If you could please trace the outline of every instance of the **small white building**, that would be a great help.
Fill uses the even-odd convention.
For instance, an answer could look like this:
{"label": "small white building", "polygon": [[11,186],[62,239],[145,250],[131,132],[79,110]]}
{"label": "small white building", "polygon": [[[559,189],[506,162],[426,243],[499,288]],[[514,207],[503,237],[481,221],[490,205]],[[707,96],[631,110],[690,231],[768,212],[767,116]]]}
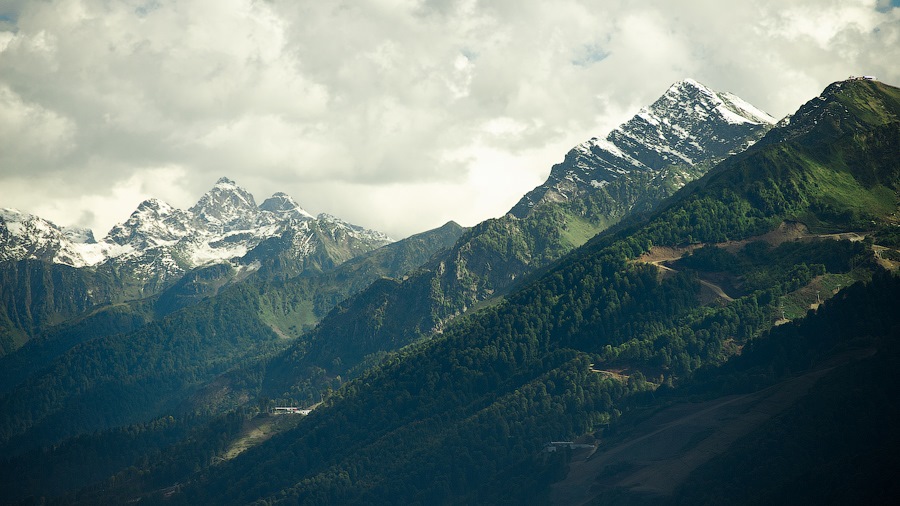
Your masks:
{"label": "small white building", "polygon": [[275,406],[274,410],[276,414],[294,414],[309,415],[312,410],[310,409],[304,409],[297,407],[290,406],[286,407],[281,407]]}

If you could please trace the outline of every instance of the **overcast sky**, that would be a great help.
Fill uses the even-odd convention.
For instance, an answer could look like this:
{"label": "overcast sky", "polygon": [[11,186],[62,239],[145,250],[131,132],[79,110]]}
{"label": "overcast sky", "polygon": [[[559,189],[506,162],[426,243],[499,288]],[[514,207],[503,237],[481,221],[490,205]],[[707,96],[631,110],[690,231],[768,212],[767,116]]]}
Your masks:
{"label": "overcast sky", "polygon": [[900,2],[893,0],[614,1],[434,0],[310,1],[282,0],[0,0],[0,207],[16,207],[63,225],[89,225],[100,238],[151,195],[187,209],[223,175],[251,191],[259,202],[278,191],[287,192],[312,213],[326,212],[399,238],[455,220],[465,226],[504,214],[524,193],[542,182],[573,145],[607,132],[662,94],[671,83],[689,76],[719,91],[730,91],[779,118],[790,113],[833,81],[867,73],[891,84],[900,85]]}

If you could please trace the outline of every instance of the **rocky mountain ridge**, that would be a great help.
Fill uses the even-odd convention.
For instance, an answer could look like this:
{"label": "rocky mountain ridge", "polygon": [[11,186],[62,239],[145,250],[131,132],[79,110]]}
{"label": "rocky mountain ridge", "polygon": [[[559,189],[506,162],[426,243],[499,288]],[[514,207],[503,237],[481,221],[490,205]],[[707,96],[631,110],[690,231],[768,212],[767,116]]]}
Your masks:
{"label": "rocky mountain ridge", "polygon": [[90,230],[60,227],[39,217],[13,209],[5,209],[0,212],[0,262],[33,259],[68,265],[76,268],[110,266],[118,272],[133,276],[139,281],[159,285],[172,281],[191,269],[217,263],[231,263],[238,267],[253,268],[252,262],[241,260],[267,239],[291,236],[286,246],[295,260],[307,257],[330,242],[338,243],[356,253],[370,250],[392,242],[385,234],[348,223],[324,213],[315,218],[288,195],[278,192],[258,206],[251,194],[228,178],[222,178],[188,210],[177,209],[158,199],[152,198],[142,202],[126,221],[113,227],[102,240],[96,241]]}
{"label": "rocky mountain ridge", "polygon": [[521,219],[542,203],[567,201],[580,195],[601,189],[613,182],[638,176],[655,181],[647,186],[671,186],[672,192],[702,174],[704,169],[727,156],[742,151],[762,137],[777,122],[773,117],[731,93],[715,91],[692,79],[686,79],[672,84],[663,95],[648,107],[644,107],[632,118],[610,132],[605,139],[592,138],[569,151],[562,162],[553,167],[547,181],[527,194],[509,211]]}

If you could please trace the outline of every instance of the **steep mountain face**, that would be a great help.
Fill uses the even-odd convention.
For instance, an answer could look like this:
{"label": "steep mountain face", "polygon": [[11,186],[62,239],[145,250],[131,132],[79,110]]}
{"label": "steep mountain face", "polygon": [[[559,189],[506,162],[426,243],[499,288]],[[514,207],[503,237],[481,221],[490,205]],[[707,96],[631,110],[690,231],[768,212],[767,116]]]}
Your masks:
{"label": "steep mountain face", "polygon": [[744,150],[764,135],[775,122],[774,118],[732,94],[714,91],[690,78],[673,84],[658,100],[612,131],[603,140],[594,138],[575,147],[566,156],[563,162],[554,166],[547,181],[527,194],[511,209],[510,214],[522,218],[528,215],[535,207],[547,202],[564,202],[584,194],[598,191],[611,184],[634,179],[645,186],[646,196],[638,195],[634,202],[623,203],[646,207],[659,198],[660,189],[670,193],[700,175],[714,163],[729,155]]}

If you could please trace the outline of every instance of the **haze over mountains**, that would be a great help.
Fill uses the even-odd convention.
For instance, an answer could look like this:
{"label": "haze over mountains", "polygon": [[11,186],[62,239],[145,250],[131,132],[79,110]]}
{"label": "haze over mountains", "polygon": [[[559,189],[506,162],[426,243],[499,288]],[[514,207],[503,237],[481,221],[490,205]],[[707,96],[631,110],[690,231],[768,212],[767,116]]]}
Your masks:
{"label": "haze over mountains", "polygon": [[[738,433],[758,442],[773,419],[803,435],[827,398],[858,401],[861,419],[872,420],[899,361],[895,341],[900,325],[889,305],[900,293],[897,277],[900,176],[900,89],[867,79],[836,82],[782,123],[736,97],[685,79],[602,140],[593,139],[573,148],[542,185],[530,192],[506,215],[465,230],[453,224],[397,242],[327,216],[311,217],[284,194],[258,205],[234,183],[223,178],[187,212],[150,200],[100,242],[103,259],[91,262],[76,252],[91,239],[14,211],[3,211],[0,334],[7,355],[0,359],[0,489],[10,501],[47,499],[57,503],[246,504],[581,503],[656,504],[776,499],[809,478],[793,459],[824,443],[814,436],[787,450],[778,475],[752,482],[750,491],[703,485],[712,479],[731,484],[747,472],[741,455],[760,457]],[[869,436],[898,440],[889,409],[863,430],[850,418],[823,425],[826,433],[853,432],[855,446],[819,456],[818,498],[844,483],[862,492],[866,480],[840,481],[855,447],[869,457],[863,467],[880,486],[892,461]],[[688,401],[699,396],[714,404],[724,395],[749,395],[767,386],[774,393],[741,399],[760,403],[762,413],[739,427],[707,418],[700,427],[686,423],[703,410]],[[633,442],[651,439],[662,426],[643,423],[655,411],[690,428],[641,453]],[[678,480],[651,479],[665,463],[691,461]],[[275,404],[316,407],[309,416],[267,414]],[[583,466],[575,441],[595,451],[600,467]],[[716,458],[729,461],[735,476],[716,475]],[[799,389],[795,375],[812,386]]]}

